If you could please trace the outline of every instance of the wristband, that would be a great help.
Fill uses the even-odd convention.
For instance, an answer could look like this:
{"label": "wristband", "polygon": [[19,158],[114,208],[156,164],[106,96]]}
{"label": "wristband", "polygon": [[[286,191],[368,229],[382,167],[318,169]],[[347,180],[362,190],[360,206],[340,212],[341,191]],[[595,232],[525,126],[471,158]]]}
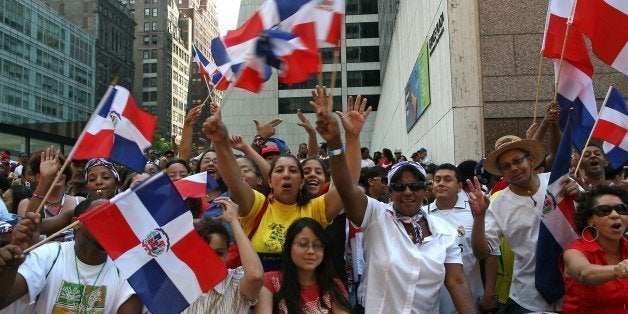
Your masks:
{"label": "wristband", "polygon": [[258,146],[261,147],[265,145],[267,141],[267,139],[258,134],[256,134],[253,141],[253,144]]}
{"label": "wristband", "polygon": [[43,200],[45,197],[46,196],[38,194],[34,192],[33,191],[32,196]]}
{"label": "wristband", "polygon": [[326,151],[329,157],[336,156],[337,156],[345,152],[345,148],[346,147],[342,146],[340,148],[333,150]]}

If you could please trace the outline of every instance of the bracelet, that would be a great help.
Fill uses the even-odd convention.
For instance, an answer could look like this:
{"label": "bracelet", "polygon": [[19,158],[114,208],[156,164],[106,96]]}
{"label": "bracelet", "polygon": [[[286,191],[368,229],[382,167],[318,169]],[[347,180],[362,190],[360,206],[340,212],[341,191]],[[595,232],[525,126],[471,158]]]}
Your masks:
{"label": "bracelet", "polygon": [[38,194],[34,192],[33,191],[32,196],[43,200],[45,197],[46,196]]}
{"label": "bracelet", "polygon": [[258,134],[256,134],[252,143],[257,146],[261,147],[265,145],[267,141],[267,138],[265,138]]}
{"label": "bracelet", "polygon": [[333,150],[327,151],[328,157],[337,156],[345,152],[345,148],[346,147],[342,146],[340,148]]}

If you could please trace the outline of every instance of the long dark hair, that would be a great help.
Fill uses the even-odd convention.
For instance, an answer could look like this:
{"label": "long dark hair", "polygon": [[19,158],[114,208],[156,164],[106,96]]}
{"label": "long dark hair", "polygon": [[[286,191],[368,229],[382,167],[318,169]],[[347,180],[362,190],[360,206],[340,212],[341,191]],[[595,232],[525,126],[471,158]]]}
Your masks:
{"label": "long dark hair", "polygon": [[315,271],[319,292],[319,303],[322,308],[331,309],[331,304],[325,304],[324,300],[325,292],[329,295],[332,303],[347,311],[351,312],[351,306],[337,283],[335,273],[331,264],[330,257],[329,240],[320,224],[314,219],[305,217],[295,220],[287,230],[282,255],[282,264],[281,268],[282,280],[281,287],[277,293],[273,296],[273,313],[279,313],[279,303],[284,299],[288,313],[301,313],[300,295],[301,289],[298,279],[297,269],[291,257],[291,253],[295,237],[305,228],[309,228],[323,244],[324,248],[324,253],[322,261]]}
{"label": "long dark hair", "polygon": [[[270,163],[270,169],[268,175],[269,181],[276,166],[277,161],[281,158],[286,158],[293,159],[298,169],[302,179],[304,179],[304,172],[301,164],[295,156],[287,154],[281,154]],[[304,184],[299,191],[297,198],[297,205],[302,206],[308,203],[312,198],[312,196],[307,190]],[[271,189],[272,192],[272,186]]]}

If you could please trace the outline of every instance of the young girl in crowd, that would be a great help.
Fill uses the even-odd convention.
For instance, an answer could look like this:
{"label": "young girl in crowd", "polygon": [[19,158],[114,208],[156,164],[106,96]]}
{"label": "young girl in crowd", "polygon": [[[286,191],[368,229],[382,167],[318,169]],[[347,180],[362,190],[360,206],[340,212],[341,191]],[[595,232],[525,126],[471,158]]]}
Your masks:
{"label": "young girl in crowd", "polygon": [[311,218],[301,218],[294,221],[287,230],[282,255],[283,262],[280,271],[266,273],[264,286],[261,291],[259,304],[255,308],[255,313],[350,313],[350,306],[347,299],[347,293],[342,284],[335,276],[329,260],[329,242],[320,224]]}

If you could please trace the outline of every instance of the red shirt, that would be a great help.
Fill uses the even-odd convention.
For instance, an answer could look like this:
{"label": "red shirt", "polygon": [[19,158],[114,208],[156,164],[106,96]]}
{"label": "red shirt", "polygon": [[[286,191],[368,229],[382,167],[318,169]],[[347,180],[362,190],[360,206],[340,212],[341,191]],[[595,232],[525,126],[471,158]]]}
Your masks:
{"label": "red shirt", "polygon": [[[565,285],[565,298],[561,313],[628,313],[628,278],[618,278],[596,286],[585,285],[565,276],[563,270],[563,278]],[[566,250],[575,249],[584,254],[591,264],[602,265],[608,265],[606,258],[606,254],[596,241],[588,242],[586,240],[578,239],[571,244]],[[628,241],[621,240],[623,259],[628,258]],[[584,236],[588,239],[595,238],[587,231]],[[561,265],[561,271],[565,266]]]}
{"label": "red shirt", "polygon": [[[300,301],[302,313],[331,313],[331,307],[332,303],[329,295],[327,292],[323,297],[323,301],[328,307],[328,309],[321,307],[319,300],[319,288],[317,283],[306,286],[301,285],[301,299]],[[264,285],[271,293],[275,294],[280,290],[282,279],[281,272],[277,271],[265,273],[265,280]],[[279,313],[284,314],[288,313],[284,300],[279,305]],[[345,297],[348,295],[344,286],[338,279],[334,278],[335,281],[342,291]]]}

